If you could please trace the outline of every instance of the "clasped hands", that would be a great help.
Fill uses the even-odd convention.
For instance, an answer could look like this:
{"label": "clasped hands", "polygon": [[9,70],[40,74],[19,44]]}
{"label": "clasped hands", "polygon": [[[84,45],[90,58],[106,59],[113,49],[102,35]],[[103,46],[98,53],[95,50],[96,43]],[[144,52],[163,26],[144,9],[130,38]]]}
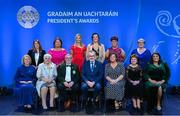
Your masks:
{"label": "clasped hands", "polygon": [[33,82],[31,81],[20,81],[20,83],[25,84],[29,84]]}
{"label": "clasped hands", "polygon": [[151,83],[158,85],[160,85],[164,83],[166,81],[162,80],[160,81],[152,80],[151,79]]}
{"label": "clasped hands", "polygon": [[44,78],[44,80],[46,83],[50,83],[55,79],[53,78]]}
{"label": "clasped hands", "polygon": [[131,81],[131,82],[134,86],[139,84],[141,82],[138,80],[136,81]]}
{"label": "clasped hands", "polygon": [[94,85],[96,83],[93,81],[88,81],[86,82],[91,89]]}
{"label": "clasped hands", "polygon": [[70,88],[74,85],[74,82],[72,81],[70,82],[64,82],[64,86]]}

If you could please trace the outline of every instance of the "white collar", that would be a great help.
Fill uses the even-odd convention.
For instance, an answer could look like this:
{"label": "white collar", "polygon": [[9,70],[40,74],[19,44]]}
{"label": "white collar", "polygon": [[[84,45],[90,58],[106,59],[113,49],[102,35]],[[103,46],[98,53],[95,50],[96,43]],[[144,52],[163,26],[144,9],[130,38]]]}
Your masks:
{"label": "white collar", "polygon": [[140,54],[143,54],[146,50],[146,49],[145,47],[141,53],[139,48],[137,48],[137,52]]}

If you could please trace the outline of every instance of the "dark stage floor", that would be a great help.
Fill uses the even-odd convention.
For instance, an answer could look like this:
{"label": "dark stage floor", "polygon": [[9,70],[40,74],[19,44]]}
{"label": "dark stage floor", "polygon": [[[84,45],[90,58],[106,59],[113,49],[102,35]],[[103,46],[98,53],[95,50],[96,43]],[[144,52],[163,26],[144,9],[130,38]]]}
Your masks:
{"label": "dark stage floor", "polygon": [[[15,100],[12,96],[0,96],[0,115],[30,115],[33,113],[26,113],[21,110],[17,108]],[[163,103],[165,104],[163,108],[163,115],[180,115],[180,95],[167,95],[165,98]],[[85,111],[81,111],[79,112],[73,113],[69,111],[62,112],[52,111],[48,111],[46,112],[39,112],[40,115],[86,115]],[[126,115],[130,115],[131,113],[129,109],[130,109],[129,105],[127,108],[121,111],[116,112],[112,113],[106,113],[99,111],[98,111],[93,114],[98,115]],[[145,115],[147,115],[146,111],[144,114]]]}

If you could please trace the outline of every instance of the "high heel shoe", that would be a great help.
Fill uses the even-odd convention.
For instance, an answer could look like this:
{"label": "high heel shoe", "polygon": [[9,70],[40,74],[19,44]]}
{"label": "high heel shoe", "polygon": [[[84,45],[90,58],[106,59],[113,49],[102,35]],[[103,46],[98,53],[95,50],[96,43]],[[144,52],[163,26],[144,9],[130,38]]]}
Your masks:
{"label": "high heel shoe", "polygon": [[120,107],[118,101],[115,100],[114,104],[115,102],[115,109],[118,110],[119,110]]}
{"label": "high heel shoe", "polygon": [[27,114],[28,112],[28,108],[24,106],[24,110]]}
{"label": "high heel shoe", "polygon": [[157,106],[157,110],[160,111],[162,109],[161,106]]}
{"label": "high heel shoe", "polygon": [[43,112],[45,112],[49,109],[47,107],[43,107]]}
{"label": "high heel shoe", "polygon": [[53,107],[52,105],[49,109],[50,111],[54,111],[55,109],[54,105]]}

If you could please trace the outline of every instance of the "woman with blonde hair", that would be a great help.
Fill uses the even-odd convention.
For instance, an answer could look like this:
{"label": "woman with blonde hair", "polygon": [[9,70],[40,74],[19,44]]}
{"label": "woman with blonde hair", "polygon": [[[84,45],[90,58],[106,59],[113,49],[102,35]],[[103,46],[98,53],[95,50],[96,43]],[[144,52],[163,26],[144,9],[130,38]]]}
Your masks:
{"label": "woman with blonde hair", "polygon": [[35,91],[34,82],[35,84],[36,78],[36,71],[34,67],[34,66],[31,65],[31,59],[29,55],[24,55],[22,59],[22,64],[17,70],[15,76],[15,83],[16,87],[14,93],[16,97],[18,102],[18,106],[24,106],[25,111],[30,111],[31,109],[31,107],[33,103],[33,94]]}
{"label": "woman with blonde hair", "polygon": [[72,63],[77,65],[80,72],[82,71],[82,65],[83,65],[86,53],[86,47],[82,42],[82,38],[80,34],[76,34],[75,39],[75,44],[71,46],[71,53],[73,60],[72,58]]}

